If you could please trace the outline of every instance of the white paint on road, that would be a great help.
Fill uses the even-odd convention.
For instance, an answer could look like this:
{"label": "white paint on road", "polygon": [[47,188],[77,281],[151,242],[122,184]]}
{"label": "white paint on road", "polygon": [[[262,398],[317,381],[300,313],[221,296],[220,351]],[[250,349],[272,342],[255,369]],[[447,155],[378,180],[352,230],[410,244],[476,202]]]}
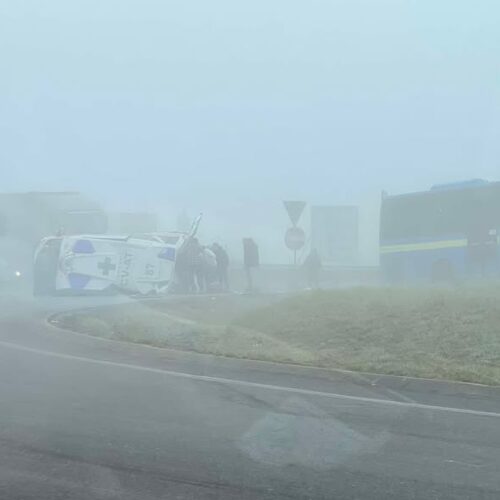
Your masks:
{"label": "white paint on road", "polygon": [[500,418],[500,413],[461,408],[422,404],[421,403],[366,397],[312,390],[303,388],[283,386],[219,377],[213,377],[144,366],[106,360],[102,360],[67,354],[32,348],[10,342],[0,341],[0,346],[10,349],[26,352],[38,355],[102,366],[159,374],[165,376],[229,385],[275,391],[300,395],[350,401],[361,403],[424,410],[496,418]]}

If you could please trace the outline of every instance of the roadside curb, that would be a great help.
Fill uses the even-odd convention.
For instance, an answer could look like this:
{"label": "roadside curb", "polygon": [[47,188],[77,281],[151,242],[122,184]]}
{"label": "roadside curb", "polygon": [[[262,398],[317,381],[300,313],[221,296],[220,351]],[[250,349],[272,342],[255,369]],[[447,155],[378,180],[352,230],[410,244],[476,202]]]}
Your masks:
{"label": "roadside curb", "polygon": [[[348,370],[348,369],[324,367],[308,364],[275,361],[233,356],[228,356],[171,347],[163,347],[151,345],[145,343],[111,339],[80,332],[68,327],[60,325],[57,318],[64,315],[90,312],[96,310],[122,306],[125,304],[105,304],[49,314],[45,319],[47,325],[60,331],[64,331],[76,335],[105,342],[122,344],[129,346],[140,346],[145,348],[178,353],[195,357],[206,357],[245,362],[258,363],[271,366],[301,368],[326,373],[345,375],[373,387],[382,386],[389,388],[393,386],[399,388],[415,385],[434,384],[442,387],[449,386],[466,388],[470,390],[489,390],[495,392],[500,390],[500,384],[493,385],[449,379],[433,378]],[[197,321],[175,316],[162,312],[167,317],[173,320],[193,325],[201,325]],[[136,302],[148,301],[152,299],[144,299]]]}

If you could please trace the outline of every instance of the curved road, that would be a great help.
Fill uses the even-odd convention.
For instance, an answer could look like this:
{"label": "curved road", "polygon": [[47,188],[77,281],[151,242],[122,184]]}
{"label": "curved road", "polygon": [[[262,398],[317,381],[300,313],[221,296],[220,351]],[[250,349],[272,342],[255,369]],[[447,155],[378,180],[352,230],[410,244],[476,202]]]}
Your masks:
{"label": "curved road", "polygon": [[500,390],[477,386],[386,377],[375,377],[264,363],[215,358],[105,341],[59,330],[45,321],[51,312],[94,305],[97,299],[34,300],[7,295],[0,299],[0,499],[7,499],[322,499],[500,499]]}

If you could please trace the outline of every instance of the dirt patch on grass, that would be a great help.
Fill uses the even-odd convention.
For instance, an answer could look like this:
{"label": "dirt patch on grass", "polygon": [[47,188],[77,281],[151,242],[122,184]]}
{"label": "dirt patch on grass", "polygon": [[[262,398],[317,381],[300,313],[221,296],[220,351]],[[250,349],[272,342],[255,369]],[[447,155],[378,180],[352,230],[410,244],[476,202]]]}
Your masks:
{"label": "dirt patch on grass", "polygon": [[312,292],[285,299],[274,296],[211,296],[140,303],[92,312],[62,315],[59,320],[63,326],[101,337],[206,353],[255,359],[291,362],[325,367],[432,378],[441,378],[500,385],[500,287],[489,286],[463,289],[356,289]]}

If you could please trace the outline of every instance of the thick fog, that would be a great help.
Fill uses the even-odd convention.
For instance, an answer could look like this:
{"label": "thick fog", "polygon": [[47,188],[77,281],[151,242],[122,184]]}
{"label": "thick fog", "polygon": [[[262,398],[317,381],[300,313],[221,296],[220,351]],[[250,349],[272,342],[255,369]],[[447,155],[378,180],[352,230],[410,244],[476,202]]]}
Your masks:
{"label": "thick fog", "polygon": [[[253,236],[261,245],[263,260],[288,263],[292,257],[283,244],[283,232],[290,224],[281,203],[285,199],[305,200],[310,205],[360,205],[360,263],[377,262],[378,203],[382,189],[394,193],[428,189],[432,184],[476,178],[498,179],[500,117],[498,2],[331,0],[302,2],[286,0],[219,1],[35,0],[0,3],[0,139],[1,191],[80,190],[111,211],[150,211],[158,214],[165,228],[174,228],[179,214],[184,208],[191,217],[204,211],[203,237],[223,241],[235,254],[243,236]],[[308,230],[307,212],[300,223]]]}

